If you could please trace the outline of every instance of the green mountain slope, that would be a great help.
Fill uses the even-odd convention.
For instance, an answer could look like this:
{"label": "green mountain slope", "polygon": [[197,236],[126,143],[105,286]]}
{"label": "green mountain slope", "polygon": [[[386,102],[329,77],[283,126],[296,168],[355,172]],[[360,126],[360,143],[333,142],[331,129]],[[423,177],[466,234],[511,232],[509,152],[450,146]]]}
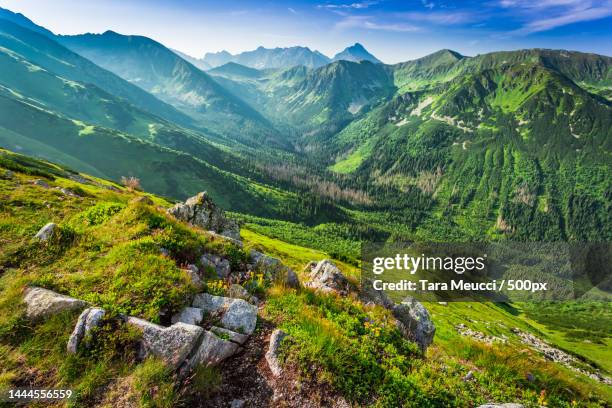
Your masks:
{"label": "green mountain slope", "polygon": [[429,220],[418,229],[427,237],[448,236],[477,238],[482,232],[519,239],[576,240],[611,239],[610,212],[612,134],[610,130],[612,107],[606,100],[586,91],[558,72],[538,63],[513,65],[506,64],[474,73],[466,73],[429,90],[404,93],[343,130],[334,140],[334,145],[341,153],[332,170],[350,173],[356,178],[369,179],[371,184],[390,187],[393,195],[397,192],[426,194],[436,209],[429,211]]}
{"label": "green mountain slope", "polygon": [[202,126],[224,134],[236,140],[281,143],[276,133],[266,120],[247,104],[224,89],[208,75],[159,43],[145,37],[121,35],[108,30],[103,35],[87,34],[75,36],[63,36],[57,37],[61,43],[106,69],[147,91],[188,114]]}
{"label": "green mountain slope", "polygon": [[342,60],[355,62],[368,61],[375,63],[383,63],[370,53],[359,43],[355,43],[355,44],[351,46],[346,48],[342,51],[335,55],[332,59],[332,61],[340,61]]}
{"label": "green mountain slope", "polygon": [[189,125],[194,121],[189,117],[136,86],[131,84],[108,71],[101,68],[85,58],[69,50],[50,38],[15,24],[5,19],[0,19],[0,45],[18,54],[32,63],[54,74],[76,81],[92,84],[113,95],[125,99],[138,108],[152,113],[160,117],[180,124]]}

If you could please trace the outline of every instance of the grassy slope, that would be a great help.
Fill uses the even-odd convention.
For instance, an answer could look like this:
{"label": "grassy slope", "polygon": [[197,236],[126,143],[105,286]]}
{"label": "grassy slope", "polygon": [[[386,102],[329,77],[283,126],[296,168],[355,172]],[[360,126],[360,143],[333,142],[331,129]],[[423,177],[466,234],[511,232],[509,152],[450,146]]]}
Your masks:
{"label": "grassy slope", "polygon": [[[137,363],[132,352],[136,334],[114,327],[105,327],[97,347],[89,353],[66,358],[64,346],[76,318],[75,314],[60,314],[42,323],[31,325],[22,320],[21,292],[25,284],[36,284],[87,299],[111,312],[123,312],[155,320],[162,310],[167,313],[180,307],[192,289],[177,265],[194,261],[193,255],[205,247],[209,251],[236,255],[226,244],[212,241],[205,235],[172,220],[157,207],[129,202],[142,194],[104,188],[110,182],[91,178],[96,185],[79,184],[66,178],[70,173],[62,168],[2,151],[0,165],[16,173],[7,180],[4,170],[0,170],[1,217],[0,280],[0,386],[15,383],[51,387],[59,384],[76,389],[78,397],[71,403],[92,405],[104,402],[96,399],[101,386],[110,396],[128,398],[143,406],[153,398],[153,406],[171,406],[177,399],[169,373],[156,360]],[[401,400],[408,406],[463,406],[475,402],[519,400],[529,404],[547,401],[550,406],[569,407],[573,398],[582,406],[599,406],[596,395],[610,401],[610,391],[581,376],[535,356],[512,338],[509,347],[486,346],[461,337],[453,329],[454,324],[471,320],[469,326],[493,335],[508,334],[511,326],[538,333],[530,321],[506,308],[489,304],[428,305],[438,328],[436,340],[426,359],[421,359],[413,345],[403,340],[391,323],[388,313],[377,307],[366,307],[351,298],[344,299],[273,287],[268,289],[263,315],[288,331],[294,338],[284,348],[286,363],[294,366],[306,377],[331,387],[349,399],[364,405],[394,406]],[[308,261],[328,257],[322,251],[268,237],[246,228],[241,232],[247,248],[255,247],[280,258],[298,270]],[[41,245],[30,241],[37,229],[48,221],[59,222],[61,234],[49,244]],[[54,188],[46,189],[32,184],[33,180],[43,178],[53,187],[67,187],[80,194],[80,198],[65,196]],[[337,262],[346,274],[357,277],[359,271],[355,267]],[[474,370],[475,380],[467,383],[461,380],[468,370]],[[171,250],[169,259],[159,253],[160,246]],[[156,205],[167,206],[167,201],[153,196]],[[535,382],[525,380],[527,371],[535,375]]]}

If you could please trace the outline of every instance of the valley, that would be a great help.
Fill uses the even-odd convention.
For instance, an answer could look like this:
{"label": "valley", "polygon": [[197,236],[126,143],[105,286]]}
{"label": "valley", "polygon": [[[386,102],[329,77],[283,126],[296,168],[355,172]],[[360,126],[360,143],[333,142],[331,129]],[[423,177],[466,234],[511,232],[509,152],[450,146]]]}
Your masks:
{"label": "valley", "polygon": [[[384,64],[358,42],[330,57],[307,47],[259,48],[241,53],[217,52],[195,58],[145,36],[126,35],[110,30],[100,34],[58,35],[19,14],[0,9],[0,359],[0,388],[69,386],[77,395],[64,406],[113,406],[113,397],[128,407],[228,406],[238,399],[248,406],[428,406],[489,406],[493,402],[516,402],[525,407],[605,407],[611,403],[612,312],[608,280],[578,301],[527,303],[428,302],[406,313],[420,324],[406,328],[404,304],[392,307],[383,299],[371,299],[359,291],[363,242],[612,242],[612,56],[537,48],[466,56],[448,49],[396,64]],[[211,336],[219,344],[235,344],[234,337],[251,336],[235,354],[217,358],[194,348],[183,359],[210,359],[183,376],[184,365],[171,370],[164,354],[151,347],[143,358],[141,334],[125,327],[138,318],[164,332],[184,308],[199,309],[193,297],[205,295],[250,302],[257,324],[251,331],[214,332],[220,316],[207,315],[196,324],[200,346]],[[66,356],[66,344],[80,315],[69,309],[38,322],[28,318],[23,292],[34,286],[101,307],[108,319],[92,332],[91,347]],[[237,238],[169,213],[168,208],[189,204],[201,191],[211,203],[204,219],[218,210],[237,227]],[[278,352],[284,375],[279,377],[262,349],[270,347],[277,329],[286,334]],[[47,244],[32,238],[51,222],[59,229]],[[235,283],[244,286],[239,298],[229,290]],[[334,279],[317,283],[321,269]],[[436,328],[428,333],[423,319]],[[235,384],[237,372],[245,383]],[[227,263],[227,276],[218,275]]]}

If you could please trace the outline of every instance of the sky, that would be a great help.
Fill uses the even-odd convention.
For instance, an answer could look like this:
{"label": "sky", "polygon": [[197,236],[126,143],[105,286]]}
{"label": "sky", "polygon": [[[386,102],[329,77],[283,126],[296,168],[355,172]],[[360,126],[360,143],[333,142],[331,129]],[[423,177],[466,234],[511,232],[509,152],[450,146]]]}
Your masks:
{"label": "sky", "polygon": [[420,57],[444,48],[452,49],[468,56],[493,51],[526,48],[558,48],[612,55],[612,0],[486,0],[482,1],[410,0],[328,0],[314,1],[218,0],[0,0],[0,6],[22,14],[57,34],[101,33],[107,30],[150,37],[169,47],[200,58],[206,53],[224,50],[234,53],[265,47],[305,46],[331,56],[357,41],[363,45],[385,63],[395,63]]}

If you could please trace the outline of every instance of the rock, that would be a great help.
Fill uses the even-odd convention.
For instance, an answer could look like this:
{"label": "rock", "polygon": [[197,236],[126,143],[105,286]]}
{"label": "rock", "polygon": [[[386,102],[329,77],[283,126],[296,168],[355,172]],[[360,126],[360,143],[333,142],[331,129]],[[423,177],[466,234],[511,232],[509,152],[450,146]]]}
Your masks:
{"label": "rock", "polygon": [[306,286],[325,293],[333,292],[342,295],[348,294],[350,285],[348,281],[335,264],[326,259],[321,261],[313,268],[309,276],[311,280],[304,285]]}
{"label": "rock", "polygon": [[288,335],[285,332],[279,329],[277,329],[272,332],[270,339],[268,351],[266,352],[265,357],[272,372],[275,377],[280,376],[282,372],[282,368],[278,358],[279,348],[283,339]]}
{"label": "rock", "polygon": [[153,355],[160,358],[169,365],[176,369],[188,356],[197,344],[204,331],[201,327],[180,322],[176,323],[169,327],[165,327],[140,319],[130,316],[127,320],[127,324],[142,330],[141,351],[141,357],[145,357],[149,355]]}
{"label": "rock", "polygon": [[59,191],[63,194],[67,196],[74,197],[79,197],[79,195],[75,193],[71,190],[66,188],[59,188],[58,186]]}
{"label": "rock", "polygon": [[435,327],[426,308],[419,302],[412,298],[406,298],[402,303],[393,307],[392,312],[394,316],[398,321],[398,326],[404,335],[417,343],[424,353],[426,348],[432,343],[435,332]]}
{"label": "rock", "polygon": [[100,325],[105,314],[105,311],[99,308],[86,308],[81,314],[68,341],[67,347],[67,351],[73,354],[77,352],[79,345],[86,336],[90,333],[91,329]]}
{"label": "rock", "polygon": [[215,326],[212,326],[210,330],[219,337],[220,337],[241,345],[245,343],[248,339],[248,335],[235,332],[230,330]]}
{"label": "rock", "polygon": [[524,408],[524,405],[515,403],[507,403],[501,404],[491,403],[487,403],[476,408]]}
{"label": "rock", "polygon": [[205,331],[200,344],[190,360],[189,359],[188,368],[193,369],[200,365],[208,365],[212,366],[217,365],[221,362],[234,354],[238,350],[239,346],[237,343],[222,339],[210,331]]}
{"label": "rock", "polygon": [[130,199],[130,203],[146,205],[154,205],[154,203],[152,199],[148,196],[142,195],[144,196],[139,196],[131,200]]}
{"label": "rock", "polygon": [[245,406],[245,401],[240,399],[233,399],[230,404],[230,408],[244,408]]}
{"label": "rock", "polygon": [[471,381],[474,377],[473,371],[470,370],[463,378],[463,381]]}
{"label": "rock", "polygon": [[259,299],[251,294],[244,288],[238,284],[232,284],[229,288],[227,293],[228,297],[245,300],[251,304],[256,305],[259,303]]}
{"label": "rock", "polygon": [[162,256],[169,257],[170,255],[170,253],[168,249],[164,248],[160,248],[160,253]]}
{"label": "rock", "polygon": [[384,291],[374,289],[372,281],[366,278],[362,283],[360,295],[361,300],[365,303],[372,303],[381,306],[387,309],[392,310],[395,304],[388,296]]}
{"label": "rock", "polygon": [[282,264],[282,262],[278,259],[264,254],[255,250],[250,250],[250,256],[252,263],[254,269],[264,272],[267,279],[281,282],[292,288],[299,288],[300,284],[298,276],[293,270]]}
{"label": "rock", "polygon": [[526,380],[530,382],[535,382],[535,378],[533,374],[529,372],[527,373],[526,374]]}
{"label": "rock", "polygon": [[66,310],[80,310],[87,306],[87,302],[63,295],[57,293],[46,289],[35,287],[26,288],[24,300],[27,306],[26,311],[26,316],[30,319],[34,320],[50,316]]}
{"label": "rock", "polygon": [[297,275],[292,269],[288,268],[287,267],[286,273],[285,282],[288,287],[296,289],[300,287],[300,283],[299,279]]}
{"label": "rock", "polygon": [[223,235],[211,230],[210,230],[206,232],[209,233],[207,234],[213,238],[218,239],[219,239],[230,242],[241,248],[243,248],[243,243],[238,236],[238,238],[233,238],[229,236]]}
{"label": "rock", "polygon": [[457,332],[463,336],[470,337],[478,341],[484,342],[490,344],[497,342],[506,343],[506,339],[501,338],[495,336],[487,335],[482,332],[470,329],[464,324],[462,323],[455,326]]}
{"label": "rock", "polygon": [[185,203],[180,203],[169,209],[168,213],[183,221],[202,228],[206,230],[210,230],[233,239],[240,240],[239,227],[237,223],[226,218],[223,211],[214,204],[206,192],[201,192],[185,201]]}
{"label": "rock", "polygon": [[4,173],[3,178],[7,180],[11,180],[14,176],[14,172],[13,172],[10,170],[6,170]]}
{"label": "rock", "polygon": [[45,181],[40,179],[38,179],[33,182],[34,185],[39,186],[45,188],[50,188],[49,184]]}
{"label": "rock", "polygon": [[199,325],[203,320],[204,316],[204,312],[202,309],[198,308],[189,307],[185,307],[178,313],[172,316],[171,319],[172,325],[179,322],[194,325]]}
{"label": "rock", "polygon": [[50,239],[58,228],[58,225],[54,223],[48,223],[40,229],[34,237],[34,238],[44,242]]}
{"label": "rock", "polygon": [[223,327],[241,333],[251,335],[255,329],[257,321],[257,308],[242,299],[234,299],[225,297],[215,296],[205,293],[196,295],[192,306],[201,308],[205,311],[212,314],[217,314],[221,316],[220,322]]}
{"label": "rock", "polygon": [[201,264],[205,267],[213,268],[217,274],[218,278],[223,279],[227,278],[231,272],[230,262],[226,259],[214,254],[207,254],[202,255],[200,260]]}
{"label": "rock", "polygon": [[199,270],[196,265],[190,264],[190,266],[189,264],[185,270],[185,271],[189,277],[192,284],[196,286],[201,286],[203,283],[201,279],[199,274]]}
{"label": "rock", "polygon": [[278,258],[271,257],[260,252],[255,250],[250,250],[250,256],[252,260],[255,267],[266,270],[266,269],[270,269],[275,268],[281,266],[281,262]]}

